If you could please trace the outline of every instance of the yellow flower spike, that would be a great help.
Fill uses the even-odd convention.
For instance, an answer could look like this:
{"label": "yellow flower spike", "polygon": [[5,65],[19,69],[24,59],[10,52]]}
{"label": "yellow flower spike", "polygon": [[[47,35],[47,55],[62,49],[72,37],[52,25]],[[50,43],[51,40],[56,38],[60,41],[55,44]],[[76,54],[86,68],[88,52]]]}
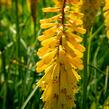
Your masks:
{"label": "yellow flower spike", "polygon": [[42,97],[41,98],[44,103],[44,109],[72,109],[72,107],[75,107],[75,93],[77,93],[78,89],[79,89],[77,83],[80,79],[81,78],[79,74],[78,75],[77,70],[81,70],[83,69],[83,65],[82,61],[83,53],[85,49],[81,44],[82,40],[83,40],[80,36],[80,34],[84,34],[85,33],[85,29],[83,29],[83,23],[82,19],[83,15],[79,10],[80,3],[79,0],[53,0],[55,4],[55,7],[51,7],[45,8],[44,7],[43,12],[54,12],[58,14],[50,18],[41,20],[40,22],[42,30],[43,29],[45,29],[42,34],[42,35],[38,37],[38,40],[42,42],[41,43],[42,47],[39,49],[37,53],[41,60],[37,63],[37,69],[36,67],[37,72],[41,72],[44,71],[44,75],[39,81],[37,84],[43,91]]}
{"label": "yellow flower spike", "polygon": [[107,33],[107,37],[109,40],[109,1],[107,0],[105,0],[104,13],[105,21]]}
{"label": "yellow flower spike", "polygon": [[84,28],[88,30],[86,31],[89,31],[91,27],[92,26],[94,21],[100,5],[100,0],[81,0],[81,9],[82,13],[84,13],[83,21],[84,23]]}

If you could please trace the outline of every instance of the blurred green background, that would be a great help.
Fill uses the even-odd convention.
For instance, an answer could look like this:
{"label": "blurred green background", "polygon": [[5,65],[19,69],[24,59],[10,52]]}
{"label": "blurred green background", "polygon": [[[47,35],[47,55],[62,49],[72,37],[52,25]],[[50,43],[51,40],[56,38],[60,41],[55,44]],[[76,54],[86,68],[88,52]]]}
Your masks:
{"label": "blurred green background", "polygon": [[[43,105],[43,104],[40,98],[41,97],[41,93],[40,88],[39,90],[35,84],[42,77],[43,73],[38,74],[35,70],[36,64],[39,59],[37,56],[37,51],[40,46],[40,42],[37,40],[37,36],[41,35],[41,31],[39,23],[39,20],[45,18],[50,17],[54,14],[45,14],[41,11],[43,7],[53,6],[52,0],[0,0],[0,109],[42,109]],[[98,13],[93,26],[90,32],[90,34],[88,34],[89,62],[89,66],[88,64],[89,69],[87,81],[87,96],[86,109],[109,109],[109,83],[108,85],[109,77],[109,41],[106,36],[105,31],[104,20],[102,6],[101,7]],[[82,101],[83,97],[82,93],[83,89],[82,85],[84,80],[82,79],[79,84],[80,86],[80,90],[78,94],[76,96],[76,101],[75,101],[77,106],[76,109],[81,109]],[[82,78],[83,76],[83,72],[80,72],[81,76]]]}

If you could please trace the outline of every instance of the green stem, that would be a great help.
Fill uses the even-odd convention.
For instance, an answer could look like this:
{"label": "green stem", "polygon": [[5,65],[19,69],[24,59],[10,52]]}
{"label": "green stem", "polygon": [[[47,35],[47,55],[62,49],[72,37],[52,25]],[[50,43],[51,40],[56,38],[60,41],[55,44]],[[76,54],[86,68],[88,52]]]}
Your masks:
{"label": "green stem", "polygon": [[[94,55],[93,65],[96,67],[97,67],[97,57],[100,47],[98,46]],[[95,94],[96,96],[97,88],[97,71],[98,70],[94,69],[94,74],[95,86]],[[95,98],[96,103],[97,101],[95,96]]]}
{"label": "green stem", "polygon": [[43,0],[43,7],[46,7],[46,0]]}
{"label": "green stem", "polygon": [[[91,64],[90,63],[90,59],[91,47],[92,37],[91,39],[92,35],[92,29],[89,34],[89,38],[87,39],[89,39],[87,43],[88,43],[87,52],[87,65]],[[90,72],[90,68],[91,67],[87,66],[87,78],[89,78]]]}
{"label": "green stem", "polygon": [[[21,51],[20,44],[20,31],[19,22],[20,24],[19,20],[18,7],[18,0],[15,0],[15,4],[16,14],[16,55],[18,60],[21,60],[21,56],[20,51]],[[17,91],[18,100],[19,104],[19,108],[21,106],[22,102],[22,88],[20,87],[18,92],[18,87],[17,89],[15,85],[15,91]],[[23,76],[21,72],[21,68],[18,64],[17,66],[18,75],[19,75],[18,81],[21,80],[22,82],[22,76]],[[16,82],[17,82],[17,76],[16,78]],[[14,84],[16,85],[16,83]]]}
{"label": "green stem", "polygon": [[[16,50],[17,53],[16,54],[19,61],[20,59],[20,33],[19,26],[19,22],[18,9],[18,0],[15,0],[15,4],[16,12],[16,40],[17,38],[16,48],[17,52]],[[20,77],[20,72],[21,74],[20,69],[19,65],[18,64],[19,79]]]}
{"label": "green stem", "polygon": [[38,88],[38,86],[36,86],[32,92],[30,94],[26,100],[23,104],[21,108],[21,109],[25,109],[26,106],[32,97],[35,93]]}
{"label": "green stem", "polygon": [[[46,7],[46,0],[44,0],[42,1],[43,7]],[[47,16],[47,14],[45,12],[44,15],[45,19]]]}
{"label": "green stem", "polygon": [[98,72],[103,73],[104,73],[104,72],[95,66],[94,66],[90,64],[88,66],[92,68],[97,70]]}
{"label": "green stem", "polygon": [[3,105],[3,109],[7,109],[6,108],[7,104],[6,106],[7,102],[6,104],[7,100],[7,82],[5,82],[4,85],[4,94]]}
{"label": "green stem", "polygon": [[[96,97],[97,95],[97,69],[94,69],[94,82],[95,80],[94,86],[95,96],[96,108],[98,104],[98,102]],[[100,47],[98,46],[95,52],[93,60],[93,66],[97,68],[97,57]]]}
{"label": "green stem", "polygon": [[[87,90],[88,78],[90,74],[90,67],[88,66],[90,63],[90,56],[91,42],[91,38],[90,38],[92,35],[92,31],[89,33],[88,31],[85,37],[84,38],[84,45],[86,49],[85,53],[84,54],[84,67],[83,80],[83,94],[82,105],[82,109],[87,109]],[[89,41],[88,39],[88,35],[90,39]]]}
{"label": "green stem", "polygon": [[3,50],[1,54],[2,60],[2,71],[4,74],[5,83],[4,84],[4,94],[3,105],[3,109],[6,109],[6,105],[7,93],[7,76],[5,66],[6,68],[5,55],[5,51]]}
{"label": "green stem", "polygon": [[104,23],[93,33],[95,34],[91,35],[91,38],[90,36],[89,40],[93,40],[94,37],[103,29],[104,25]]}
{"label": "green stem", "polygon": [[84,67],[83,78],[83,92],[82,97],[83,95],[82,100],[82,109],[86,109],[87,105],[86,99],[87,95],[87,69],[88,71],[87,64],[87,55],[88,57],[87,52],[88,54],[87,50],[88,52],[87,39],[87,35],[85,35],[84,38],[84,47],[86,48],[86,52],[85,50],[83,59],[84,63]]}
{"label": "green stem", "polygon": [[7,79],[6,68],[5,70],[6,64],[5,58],[6,60],[5,55],[5,51],[3,50],[1,54],[2,62],[2,71],[4,74],[5,80]]}
{"label": "green stem", "polygon": [[[86,49],[85,53],[84,54],[84,67],[83,80],[83,92],[82,105],[82,109],[87,109],[87,84],[88,80],[87,82],[88,77],[90,74],[90,70],[88,65],[90,64],[90,56],[91,42],[93,39],[104,26],[104,24],[102,24],[96,31],[92,36],[92,32],[91,30],[90,34],[88,34],[90,32],[87,32],[87,33],[85,37],[84,38],[84,45]],[[89,39],[87,35],[91,35],[90,36]]]}
{"label": "green stem", "polygon": [[109,66],[107,66],[106,69],[105,81],[104,92],[105,96],[107,94],[108,84],[109,71]]}
{"label": "green stem", "polygon": [[36,26],[36,18],[34,21],[34,40],[36,40],[36,33],[37,35]]}

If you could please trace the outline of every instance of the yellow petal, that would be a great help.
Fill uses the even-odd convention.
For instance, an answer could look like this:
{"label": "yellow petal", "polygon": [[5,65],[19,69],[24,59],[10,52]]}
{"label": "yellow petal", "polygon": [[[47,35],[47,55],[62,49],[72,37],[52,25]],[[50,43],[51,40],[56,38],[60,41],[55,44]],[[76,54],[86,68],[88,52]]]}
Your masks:
{"label": "yellow petal", "polygon": [[60,14],[53,16],[53,17],[41,20],[40,21],[41,24],[46,23],[55,22],[53,21],[59,20],[59,19],[61,16],[61,14]]}
{"label": "yellow petal", "polygon": [[44,13],[45,12],[60,12],[62,10],[60,8],[56,7],[47,7],[49,8],[44,8],[42,9]]}
{"label": "yellow petal", "polygon": [[44,29],[52,27],[58,25],[55,23],[43,23],[42,25],[41,23],[41,28]]}

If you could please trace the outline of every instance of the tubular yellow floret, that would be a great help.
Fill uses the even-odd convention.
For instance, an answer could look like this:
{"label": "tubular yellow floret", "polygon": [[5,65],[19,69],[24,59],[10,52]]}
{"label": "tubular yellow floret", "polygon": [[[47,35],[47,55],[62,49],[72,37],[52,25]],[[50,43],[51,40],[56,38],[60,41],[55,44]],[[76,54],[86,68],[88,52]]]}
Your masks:
{"label": "tubular yellow floret", "polygon": [[109,38],[109,0],[105,0],[104,13],[105,21],[107,33],[108,40]]}
{"label": "tubular yellow floret", "polygon": [[46,28],[42,35],[38,38],[41,43],[42,47],[38,50],[38,55],[41,59],[37,64],[37,69],[36,67],[37,72],[41,72],[44,71],[45,75],[41,78],[37,84],[44,91],[42,96],[41,99],[43,100],[44,104],[44,109],[73,109],[71,108],[75,106],[74,100],[75,102],[75,92],[76,94],[78,90],[78,86],[77,83],[80,79],[81,78],[79,74],[78,75],[77,70],[82,70],[83,66],[82,59],[85,48],[81,45],[82,39],[80,35],[85,33],[85,29],[83,29],[83,23],[81,19],[82,19],[83,14],[79,12],[79,8],[78,10],[80,4],[79,0],[53,0],[55,4],[56,7],[52,7],[44,8],[43,11],[46,12],[54,12],[58,13],[54,17],[46,19],[40,21],[41,25],[41,28]]}

